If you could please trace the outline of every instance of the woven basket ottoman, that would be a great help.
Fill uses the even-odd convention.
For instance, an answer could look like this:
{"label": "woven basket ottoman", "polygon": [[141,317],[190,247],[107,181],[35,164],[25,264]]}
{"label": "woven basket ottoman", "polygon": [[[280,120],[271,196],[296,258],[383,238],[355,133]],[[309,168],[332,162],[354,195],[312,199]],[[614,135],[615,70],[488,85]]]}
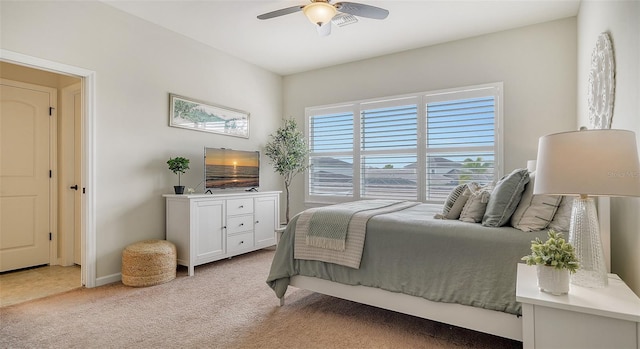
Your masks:
{"label": "woven basket ottoman", "polygon": [[161,284],[175,279],[177,263],[176,256],[176,248],[174,244],[165,240],[144,240],[127,246],[122,253],[122,283],[128,286],[140,287]]}

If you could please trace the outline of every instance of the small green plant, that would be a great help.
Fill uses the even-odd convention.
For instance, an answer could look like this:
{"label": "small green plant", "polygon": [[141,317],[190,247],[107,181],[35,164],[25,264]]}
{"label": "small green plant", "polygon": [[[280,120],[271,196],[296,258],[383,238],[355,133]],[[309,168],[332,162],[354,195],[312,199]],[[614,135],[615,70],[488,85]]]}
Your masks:
{"label": "small green plant", "polygon": [[570,273],[575,273],[579,266],[574,247],[563,238],[563,234],[552,229],[548,231],[548,240],[544,243],[540,238],[536,238],[531,245],[531,254],[521,258],[526,262],[527,265],[542,265],[554,267],[556,269],[568,269]]}
{"label": "small green plant", "polygon": [[179,182],[178,186],[181,186],[180,181],[180,175],[185,173],[189,168],[189,159],[182,157],[176,157],[174,158],[170,158],[167,162],[169,168],[173,173],[177,174],[179,178]]}

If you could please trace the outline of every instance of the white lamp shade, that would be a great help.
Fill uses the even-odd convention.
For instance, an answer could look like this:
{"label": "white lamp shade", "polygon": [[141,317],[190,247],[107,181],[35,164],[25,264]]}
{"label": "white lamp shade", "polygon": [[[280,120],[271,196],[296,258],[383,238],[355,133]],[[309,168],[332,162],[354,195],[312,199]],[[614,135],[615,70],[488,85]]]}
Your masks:
{"label": "white lamp shade", "polygon": [[600,130],[585,130],[553,134],[541,137],[539,141],[537,160],[536,179],[534,186],[534,194],[579,195],[602,196],[640,196],[640,164],[635,133],[627,130],[598,129]]}
{"label": "white lamp shade", "polygon": [[331,5],[326,2],[313,2],[303,7],[303,12],[310,21],[314,24],[321,26],[329,21],[336,15],[337,11],[335,7]]}

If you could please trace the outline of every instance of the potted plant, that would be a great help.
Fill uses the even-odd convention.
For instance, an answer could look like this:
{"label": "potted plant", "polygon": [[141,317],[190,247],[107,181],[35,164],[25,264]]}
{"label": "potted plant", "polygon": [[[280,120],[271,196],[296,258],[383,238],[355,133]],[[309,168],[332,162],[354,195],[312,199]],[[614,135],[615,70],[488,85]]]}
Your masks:
{"label": "potted plant", "polygon": [[175,194],[183,194],[185,187],[181,185],[180,179],[180,175],[185,173],[188,168],[189,170],[189,159],[182,157],[176,157],[174,158],[170,158],[167,162],[169,169],[174,173],[178,175],[179,181],[178,186],[174,186]]}
{"label": "potted plant", "polygon": [[537,265],[538,286],[541,290],[556,295],[566,294],[569,290],[569,273],[575,273],[579,266],[574,247],[563,238],[563,234],[550,229],[548,232],[548,240],[544,242],[538,237],[531,243],[531,254],[521,258],[529,265]]}
{"label": "potted plant", "polygon": [[307,169],[309,165],[306,159],[309,152],[303,133],[298,128],[294,119],[290,118],[283,120],[283,124],[275,133],[270,135],[271,140],[266,145],[266,154],[270,159],[275,171],[283,177],[285,186],[286,204],[286,211],[285,216],[287,225],[290,219],[290,209],[289,205],[290,197],[290,185],[293,178],[299,173]]}

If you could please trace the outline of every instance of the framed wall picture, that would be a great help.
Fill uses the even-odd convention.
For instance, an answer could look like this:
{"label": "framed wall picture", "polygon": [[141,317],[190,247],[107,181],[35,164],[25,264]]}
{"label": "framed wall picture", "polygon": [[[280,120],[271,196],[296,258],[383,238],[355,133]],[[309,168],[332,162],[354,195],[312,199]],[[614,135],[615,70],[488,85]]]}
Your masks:
{"label": "framed wall picture", "polygon": [[175,94],[169,94],[170,100],[169,126],[183,128],[193,130],[246,138],[249,138],[249,113],[244,111],[230,108],[177,95]]}

